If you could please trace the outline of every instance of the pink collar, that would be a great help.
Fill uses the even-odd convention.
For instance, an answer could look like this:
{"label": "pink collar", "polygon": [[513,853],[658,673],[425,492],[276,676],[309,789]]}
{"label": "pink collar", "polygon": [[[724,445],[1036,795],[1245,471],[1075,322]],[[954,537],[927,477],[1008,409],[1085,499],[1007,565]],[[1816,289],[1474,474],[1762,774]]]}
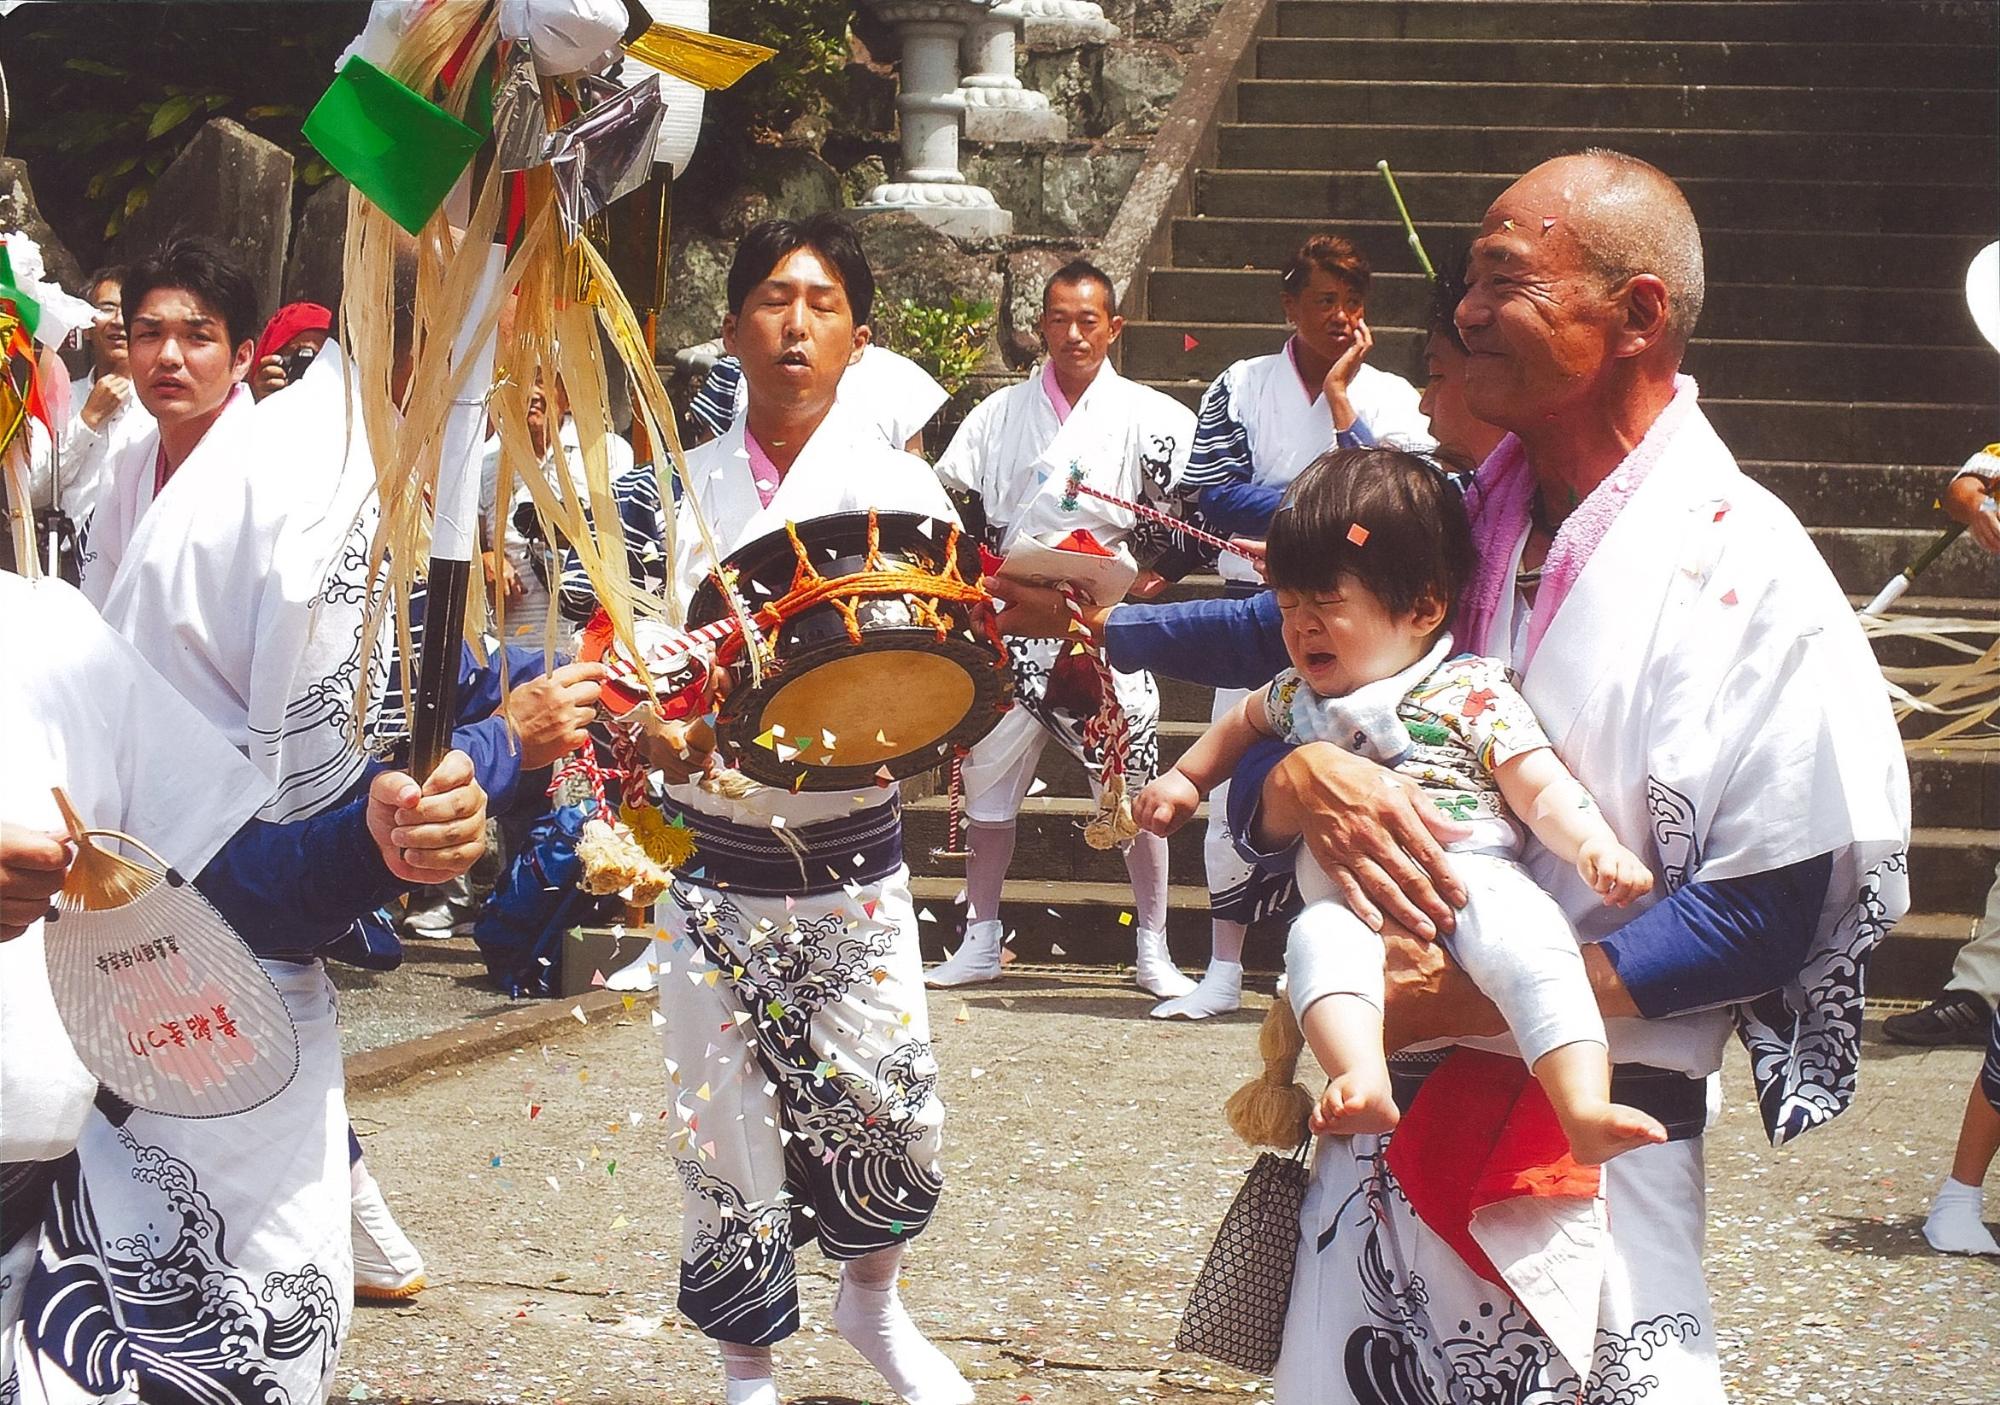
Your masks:
{"label": "pink collar", "polygon": [[[1536,482],[1519,437],[1509,434],[1479,469],[1468,497],[1476,558],[1475,577],[1461,599],[1453,632],[1469,652],[1505,655],[1505,642],[1490,639],[1503,592],[1513,587],[1510,569],[1514,552],[1528,526]],[[1627,457],[1569,514],[1556,534],[1542,568],[1521,669],[1525,671],[1563,601],[1624,507],[1650,474],[1697,403],[1698,388],[1691,376],[1676,376],[1674,396]]]}
{"label": "pink collar", "polygon": [[783,472],[776,467],[763,447],[745,424],[744,442],[754,486],[757,492],[761,507],[769,507],[782,481]]}
{"label": "pink collar", "polygon": [[1298,348],[1299,340],[1295,332],[1286,342],[1284,352],[1309,404],[1316,402],[1323,393],[1323,383],[1309,381],[1301,367],[1298,358]]}
{"label": "pink collar", "polygon": [[1059,424],[1064,423],[1074,408],[1061,389],[1052,360],[1044,363],[1044,371],[1041,378],[1043,389],[1056,415]]}

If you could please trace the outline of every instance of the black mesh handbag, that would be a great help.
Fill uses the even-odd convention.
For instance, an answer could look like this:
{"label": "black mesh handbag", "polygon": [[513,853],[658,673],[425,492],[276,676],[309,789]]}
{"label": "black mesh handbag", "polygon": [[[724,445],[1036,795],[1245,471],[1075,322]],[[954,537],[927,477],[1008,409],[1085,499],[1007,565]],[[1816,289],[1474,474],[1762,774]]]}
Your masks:
{"label": "black mesh handbag", "polygon": [[1262,1152],[1224,1216],[1209,1253],[1195,1281],[1174,1340],[1175,1347],[1252,1373],[1270,1375],[1278,1359],[1286,1313],[1292,1288],[1303,1201],[1309,1175],[1305,1159],[1312,1142],[1310,1138],[1290,1155]]}

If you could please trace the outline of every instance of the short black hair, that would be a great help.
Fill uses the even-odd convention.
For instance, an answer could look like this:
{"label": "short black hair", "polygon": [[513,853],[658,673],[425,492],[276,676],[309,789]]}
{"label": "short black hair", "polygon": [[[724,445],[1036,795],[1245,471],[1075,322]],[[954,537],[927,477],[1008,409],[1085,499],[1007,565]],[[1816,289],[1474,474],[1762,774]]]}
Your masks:
{"label": "short black hair", "polygon": [[1467,354],[1468,350],[1456,325],[1456,310],[1465,293],[1466,250],[1457,244],[1448,244],[1442,248],[1435,266],[1436,275],[1432,283],[1428,327],[1429,332],[1444,335],[1461,354]]}
{"label": "short black hair", "polygon": [[754,224],[739,240],[727,278],[726,289],[729,311],[739,316],[750,292],[769,277],[786,257],[799,249],[809,248],[825,263],[845,291],[856,328],[868,324],[872,310],[874,278],[854,227],[829,211],[801,220],[773,219]]}
{"label": "short black hair", "polygon": [[1333,450],[1313,461],[1286,490],[1267,535],[1267,567],[1272,586],[1295,591],[1331,590],[1343,574],[1354,576],[1393,613],[1404,614],[1428,599],[1442,605],[1448,617],[1474,571],[1475,551],[1462,495],[1448,478],[1446,461],[1394,448],[1376,447]]}
{"label": "short black hair", "polygon": [[127,280],[128,270],[123,264],[111,264],[96,269],[83,283],[81,292],[85,299],[94,303],[97,291],[106,282],[117,282],[122,287]]}
{"label": "short black hair", "polygon": [[194,295],[220,315],[231,348],[255,339],[263,324],[256,288],[248,272],[228,251],[212,241],[192,235],[175,238],[156,252],[133,263],[122,285],[123,316],[129,333],[134,314],[151,292],[162,288],[183,290]]}
{"label": "short black hair", "polygon": [[1079,258],[1071,261],[1054,272],[1046,281],[1042,302],[1043,310],[1047,310],[1050,292],[1058,285],[1074,285],[1094,282],[1103,288],[1108,311],[1111,316],[1118,315],[1118,301],[1116,289],[1109,275],[1098,266],[1086,259]]}

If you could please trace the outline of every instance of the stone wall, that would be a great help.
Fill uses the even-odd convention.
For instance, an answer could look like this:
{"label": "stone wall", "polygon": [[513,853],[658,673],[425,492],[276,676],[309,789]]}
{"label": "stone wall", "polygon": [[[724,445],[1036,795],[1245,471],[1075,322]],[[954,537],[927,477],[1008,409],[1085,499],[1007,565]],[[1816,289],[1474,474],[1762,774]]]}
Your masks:
{"label": "stone wall", "polygon": [[[1104,236],[1222,0],[1100,0],[1117,35],[1030,15],[1019,54],[1022,83],[1045,94],[1069,126],[1063,142],[964,142],[961,169],[1014,214],[1014,234],[1002,240],[960,243],[923,229],[905,216],[870,215],[860,222],[878,280],[878,303],[947,301],[951,295],[994,302],[999,315],[982,381],[1028,365],[1038,353],[1034,324],[1043,282],[1062,262],[1091,254]],[[735,238],[756,218],[805,215],[832,205],[855,205],[895,168],[890,102],[874,101],[850,111],[847,129],[811,133],[816,150],[790,147],[760,149],[731,183],[715,190],[712,172],[690,201],[678,185],[667,303],[661,319],[659,358],[719,336],[727,264]],[[887,99],[883,78],[892,70],[857,45],[854,73],[870,75],[869,93]]]}

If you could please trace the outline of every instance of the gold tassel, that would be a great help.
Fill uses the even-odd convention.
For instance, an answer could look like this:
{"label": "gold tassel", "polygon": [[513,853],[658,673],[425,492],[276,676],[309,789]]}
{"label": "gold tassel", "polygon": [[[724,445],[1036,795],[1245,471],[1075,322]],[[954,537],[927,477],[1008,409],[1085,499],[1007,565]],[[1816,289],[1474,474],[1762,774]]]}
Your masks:
{"label": "gold tassel", "polygon": [[1259,1031],[1259,1053],[1264,1063],[1262,1074],[1241,1086],[1224,1104],[1229,1125],[1246,1144],[1292,1150],[1308,1137],[1314,1100],[1308,1090],[1294,1080],[1304,1042],[1303,1033],[1283,992],[1279,991]]}

